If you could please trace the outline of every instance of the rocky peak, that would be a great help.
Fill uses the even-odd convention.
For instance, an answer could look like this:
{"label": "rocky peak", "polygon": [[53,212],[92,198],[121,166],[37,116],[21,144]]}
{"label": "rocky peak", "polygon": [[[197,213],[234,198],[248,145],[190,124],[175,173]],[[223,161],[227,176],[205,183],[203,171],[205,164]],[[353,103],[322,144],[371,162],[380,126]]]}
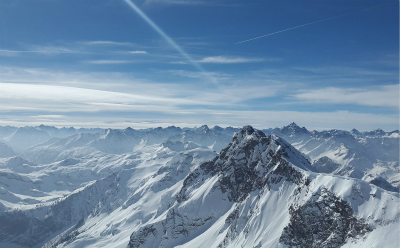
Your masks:
{"label": "rocky peak", "polygon": [[222,150],[218,156],[213,160],[202,164],[199,168],[188,175],[184,182],[184,185],[178,197],[179,201],[186,199],[185,192],[188,187],[197,181],[200,176],[213,176],[218,175],[220,188],[222,192],[227,192],[229,200],[234,201],[243,201],[253,190],[260,189],[271,184],[286,180],[296,183],[304,182],[303,174],[297,168],[310,171],[315,171],[307,159],[299,152],[288,143],[282,139],[274,135],[267,136],[262,132],[250,126],[244,126],[241,130],[234,135],[232,143]]}
{"label": "rocky peak", "polygon": [[256,130],[251,126],[249,125],[245,126],[238,132],[236,133],[235,134],[233,138],[233,142],[239,143],[244,141],[247,142],[251,140],[261,140],[261,139],[266,137],[266,136],[262,131]]}
{"label": "rocky peak", "polygon": [[292,122],[292,123],[288,125],[288,127],[296,129],[297,128],[301,128],[294,122]]}
{"label": "rocky peak", "polygon": [[378,129],[372,131],[376,134],[379,135],[385,135],[386,134],[385,131],[381,130],[383,129],[378,128]]}
{"label": "rocky peak", "polygon": [[179,127],[177,127],[173,125],[171,126],[167,126],[169,127],[165,128],[166,130],[179,132],[183,130]]}
{"label": "rocky peak", "polygon": [[200,127],[195,131],[202,133],[208,132],[210,130],[207,125],[204,125]]}
{"label": "rocky peak", "polygon": [[217,125],[213,127],[212,130],[218,132],[222,132],[224,129],[221,127]]}
{"label": "rocky peak", "polygon": [[309,131],[304,127],[300,127],[295,123],[293,122],[287,126],[282,127],[279,131],[282,133],[286,134],[291,133],[309,133]]}
{"label": "rocky peak", "polygon": [[291,145],[283,139],[277,136],[272,134],[267,137],[263,132],[259,130],[255,130],[252,126],[244,126],[240,131],[235,134],[233,138],[233,142],[220,152],[220,157],[224,157],[241,156],[240,154],[245,154],[246,159],[251,159],[252,161],[256,161],[262,159],[262,154],[266,152],[279,154],[279,156],[283,156],[284,158],[298,167],[305,170],[314,170],[308,160],[299,152]]}

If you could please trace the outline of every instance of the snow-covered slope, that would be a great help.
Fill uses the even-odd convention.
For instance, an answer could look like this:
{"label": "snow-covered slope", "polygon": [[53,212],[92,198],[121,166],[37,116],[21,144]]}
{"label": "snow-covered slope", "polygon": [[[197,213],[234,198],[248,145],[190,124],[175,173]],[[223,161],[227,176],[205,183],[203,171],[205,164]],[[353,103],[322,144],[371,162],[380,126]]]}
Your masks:
{"label": "snow-covered slope", "polygon": [[[55,139],[44,144],[51,145],[57,143],[61,151],[72,149],[95,149],[84,156],[67,155],[63,159],[47,164],[35,164],[19,157],[0,159],[0,241],[0,247],[220,247],[399,247],[399,193],[390,192],[363,180],[317,172],[304,155],[283,139],[275,135],[267,136],[247,125],[236,133],[224,149],[218,154],[192,140],[170,140],[161,129],[150,135],[154,142],[158,136],[163,143],[153,144],[142,135],[140,142],[127,151],[119,149],[137,141],[129,137],[153,131],[119,130],[107,130],[101,133],[76,135],[65,139]],[[116,150],[107,151],[111,147]]]}
{"label": "snow-covered slope", "polygon": [[[263,133],[255,131],[248,125],[234,137],[233,142],[211,161],[203,164],[186,177],[174,203],[161,214],[156,214],[137,230],[132,233],[128,247],[283,247],[287,246],[308,247],[338,247],[352,244],[367,248],[372,245],[394,247],[398,245],[398,240],[390,235],[398,231],[399,203],[399,195],[382,190],[363,181],[313,173],[311,166],[305,158],[286,142],[275,136],[266,137]],[[381,237],[379,241],[373,239],[389,230],[390,234]],[[383,203],[388,212],[374,212],[382,207]],[[381,225],[382,221],[390,225]]]}
{"label": "snow-covered slope", "polygon": [[20,153],[25,157],[30,160],[37,163],[50,163],[68,158],[78,158],[86,156],[93,153],[118,154],[132,152],[135,147],[150,146],[156,144],[160,144],[164,142],[181,142],[182,144],[193,143],[194,146],[203,146],[218,151],[227,145],[233,137],[229,135],[229,129],[224,129],[221,131],[214,131],[205,126],[197,129],[184,131],[176,127],[172,126],[165,128],[158,128],[146,130],[136,130],[129,128],[120,130],[116,129],[108,129],[99,133],[80,133],[63,139],[55,138],[36,146],[27,149]]}
{"label": "snow-covered slope", "polygon": [[39,144],[48,140],[52,137],[46,132],[33,127],[22,127],[17,129],[17,130],[7,137],[3,139],[8,145],[17,150],[23,150],[29,147]]}
{"label": "snow-covered slope", "polygon": [[[374,182],[373,179],[388,181],[384,184],[379,185],[391,185],[397,187],[400,185],[399,151],[399,137],[398,130],[391,132],[385,132],[379,129],[369,132],[360,132],[354,129],[350,132],[339,130],[332,130],[319,132],[315,131],[311,132],[293,123],[282,128],[264,130],[264,132],[275,134],[283,138],[308,157],[312,162],[314,167],[320,172],[362,179]],[[387,187],[387,189],[396,189],[392,187]]]}
{"label": "snow-covered slope", "polygon": [[11,157],[16,155],[14,151],[7,145],[1,142],[0,143],[0,158]]}
{"label": "snow-covered slope", "polygon": [[[132,196],[132,191],[140,190],[137,186],[147,178],[155,177],[153,174],[158,172],[159,176],[153,180],[152,190],[159,190],[187,175],[191,166],[196,165],[214,157],[215,153],[207,149],[193,147],[192,144],[184,145],[179,150],[180,144],[170,144],[174,149],[160,145],[147,146],[127,154],[93,154],[77,159],[67,159],[47,165],[36,165],[20,158],[4,159],[0,161],[0,219],[2,224],[0,228],[0,247],[9,247],[13,244],[29,247],[38,246],[51,237],[74,228],[82,219],[86,220],[97,208],[102,209],[107,197],[112,197],[113,206],[105,206],[108,210],[113,208],[140,196]],[[129,233],[125,239],[126,247],[129,237]],[[134,187],[129,186],[135,180]],[[169,176],[168,171],[172,171]]]}
{"label": "snow-covered slope", "polygon": [[[44,247],[108,247],[111,243],[116,247],[218,247],[276,247],[290,245],[317,247],[329,244],[334,247],[351,244],[368,245],[375,241],[377,245],[386,245],[396,240],[373,241],[374,236],[381,235],[389,229],[393,232],[397,231],[399,196],[362,181],[315,173],[307,159],[283,139],[273,136],[266,137],[263,133],[247,126],[234,136],[233,141],[214,158],[215,152],[189,144],[167,142],[163,144],[144,147],[129,154],[85,157],[79,160],[67,160],[44,166],[38,166],[19,159],[4,161],[2,172],[4,176],[2,189],[7,198],[1,201],[4,211],[0,218],[7,228],[0,229],[3,245],[15,244],[29,246],[44,244]],[[34,185],[35,191],[27,190]],[[303,225],[312,227],[304,230]],[[375,211],[383,207],[385,211]],[[25,204],[19,205],[23,199]],[[19,223],[18,227],[12,223]]]}
{"label": "snow-covered slope", "polygon": [[172,136],[167,140],[174,141],[188,142],[189,141],[194,142],[200,145],[208,147],[214,151],[218,152],[222,149],[231,141],[233,133],[231,128],[223,129],[217,126],[216,126],[211,129],[210,130],[206,124],[200,127],[193,130],[187,130],[182,133]]}
{"label": "snow-covered slope", "polygon": [[51,137],[64,138],[80,133],[94,133],[103,132],[104,130],[105,129],[97,128],[82,128],[76,129],[73,127],[65,128],[67,127],[57,128],[53,126],[52,126],[41,125],[36,128],[47,132]]}
{"label": "snow-covered slope", "polygon": [[13,133],[18,129],[17,127],[7,126],[0,126],[0,140],[2,141],[7,137]]}

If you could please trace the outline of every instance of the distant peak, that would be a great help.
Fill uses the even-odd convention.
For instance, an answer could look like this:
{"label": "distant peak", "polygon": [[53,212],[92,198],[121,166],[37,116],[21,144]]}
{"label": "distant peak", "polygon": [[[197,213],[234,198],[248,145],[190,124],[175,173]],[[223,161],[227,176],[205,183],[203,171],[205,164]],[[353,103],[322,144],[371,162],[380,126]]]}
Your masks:
{"label": "distant peak", "polygon": [[165,129],[168,129],[173,130],[171,129],[175,130],[179,130],[182,128],[178,127],[177,127],[173,125],[169,126]]}
{"label": "distant peak", "polygon": [[198,131],[208,131],[209,129],[207,125],[203,125],[196,130]]}
{"label": "distant peak", "polygon": [[217,125],[215,125],[212,129],[212,130],[221,131],[223,130],[223,128]]}
{"label": "distant peak", "polygon": [[298,126],[295,122],[290,123],[288,126],[281,127],[280,131],[285,133],[286,132],[296,132],[309,133],[309,131],[304,127],[302,127],[302,128]]}

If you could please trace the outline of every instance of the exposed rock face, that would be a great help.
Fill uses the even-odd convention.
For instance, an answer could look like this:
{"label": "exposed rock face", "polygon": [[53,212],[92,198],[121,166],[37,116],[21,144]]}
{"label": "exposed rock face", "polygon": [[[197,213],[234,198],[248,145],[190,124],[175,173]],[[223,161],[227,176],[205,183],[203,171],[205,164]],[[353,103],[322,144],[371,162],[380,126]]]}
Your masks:
{"label": "exposed rock face", "polygon": [[299,247],[303,248],[312,247],[339,247],[345,243],[348,238],[355,238],[363,235],[372,229],[361,219],[357,219],[354,215],[353,211],[349,204],[339,198],[331,192],[322,187],[321,193],[314,193],[310,200],[303,205],[299,206],[293,205],[290,208],[290,222],[288,226],[284,228],[284,231],[279,241],[291,247]]}
{"label": "exposed rock face", "polygon": [[269,187],[272,183],[276,184],[283,180],[290,181],[299,184],[306,180],[300,172],[293,168],[289,161],[296,161],[296,166],[308,170],[313,171],[313,169],[307,160],[289,144],[282,139],[270,134],[268,138],[263,132],[254,130],[251,126],[246,126],[233,137],[233,142],[221,151],[219,156],[209,162],[202,164],[200,168],[188,175],[184,182],[183,188],[178,196],[178,201],[184,201],[187,197],[185,193],[188,188],[200,184],[200,179],[206,175],[213,176],[218,175],[219,187],[223,193],[227,192],[229,200],[235,202],[244,200],[250,193],[256,189],[261,189],[266,186]]}
{"label": "exposed rock face", "polygon": [[199,227],[205,225],[207,221],[208,221],[214,218],[210,216],[203,218],[191,218],[185,215],[180,213],[174,209],[169,210],[165,219],[160,223],[148,225],[141,228],[137,231],[132,234],[129,241],[128,247],[133,248],[146,247],[157,247],[159,245],[157,243],[154,244],[151,239],[161,239],[159,247],[163,247],[167,246],[172,241],[169,239],[177,239],[181,237],[188,237],[192,233]]}
{"label": "exposed rock face", "polygon": [[158,235],[157,230],[152,226],[154,225],[151,225],[141,228],[139,231],[135,232],[135,235],[132,235],[129,242],[128,247],[137,248],[144,244],[148,238],[152,236],[155,237]]}

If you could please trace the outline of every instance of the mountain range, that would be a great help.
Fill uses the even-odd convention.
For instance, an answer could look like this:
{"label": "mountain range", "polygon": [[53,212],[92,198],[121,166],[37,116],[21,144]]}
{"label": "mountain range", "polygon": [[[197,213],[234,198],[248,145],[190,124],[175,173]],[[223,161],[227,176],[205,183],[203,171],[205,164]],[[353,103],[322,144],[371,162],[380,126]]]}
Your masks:
{"label": "mountain range", "polygon": [[387,132],[380,130],[367,132],[332,130],[311,132],[293,123],[281,128],[256,130],[252,127],[232,128],[213,127],[185,128],[173,127],[138,130],[130,129],[61,129],[45,126],[20,128],[4,127],[0,128],[0,229],[0,247],[399,247],[399,215],[399,131]]}

